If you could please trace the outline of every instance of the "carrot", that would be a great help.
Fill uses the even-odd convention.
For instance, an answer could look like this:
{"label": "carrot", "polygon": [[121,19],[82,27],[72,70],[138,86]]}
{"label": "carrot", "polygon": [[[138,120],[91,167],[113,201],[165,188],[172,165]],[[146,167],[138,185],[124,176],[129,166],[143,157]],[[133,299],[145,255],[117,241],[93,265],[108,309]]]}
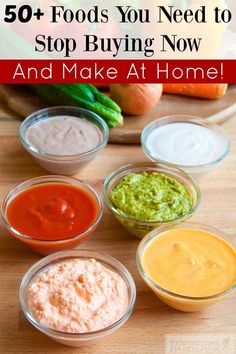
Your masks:
{"label": "carrot", "polygon": [[225,95],[228,85],[226,84],[165,84],[163,85],[164,89],[164,92],[167,93],[183,95],[190,96],[199,97],[209,99],[216,99],[220,98]]}

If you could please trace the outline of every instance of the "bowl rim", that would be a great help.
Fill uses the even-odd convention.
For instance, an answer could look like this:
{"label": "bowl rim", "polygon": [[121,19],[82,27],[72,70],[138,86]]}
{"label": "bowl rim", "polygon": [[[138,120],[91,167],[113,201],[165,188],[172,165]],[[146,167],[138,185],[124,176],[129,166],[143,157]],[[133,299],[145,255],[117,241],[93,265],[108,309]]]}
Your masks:
{"label": "bowl rim", "polygon": [[[142,132],[141,137],[141,143],[143,150],[147,157],[153,161],[167,163],[173,166],[176,166],[182,169],[187,170],[192,170],[200,168],[208,168],[213,166],[219,163],[224,160],[230,151],[231,146],[231,142],[228,136],[223,128],[206,118],[202,118],[197,116],[184,114],[185,115],[170,115],[161,117],[152,122],[145,127]],[[219,132],[222,138],[226,144],[226,148],[224,152],[217,158],[210,162],[203,164],[191,165],[187,165],[170,162],[169,161],[154,157],[151,152],[146,143],[148,135],[157,128],[156,125],[157,123],[161,123],[163,122],[167,122],[159,126],[163,126],[168,124],[179,123],[183,122],[184,123],[190,123],[206,127],[212,131],[213,129]],[[168,120],[174,120],[172,121],[166,121]]]}
{"label": "bowl rim", "polygon": [[[230,237],[220,230],[211,226],[201,223],[191,222],[187,222],[183,225],[177,225],[157,228],[148,233],[142,240],[139,245],[136,254],[136,261],[137,267],[142,278],[151,288],[160,291],[160,292],[169,296],[184,300],[199,301],[204,301],[216,299],[228,294],[236,289],[236,283],[226,290],[214,295],[198,297],[177,294],[173,292],[161,287],[150,278],[147,273],[144,269],[141,259],[145,250],[149,243],[157,237],[161,236],[166,231],[178,228],[181,229],[186,229],[190,228],[195,230],[200,229],[211,233],[215,236],[224,241],[229,243],[229,244],[236,254],[236,247],[231,245],[230,241],[225,241]],[[224,235],[225,239],[220,235]]]}
{"label": "bowl rim", "polygon": [[[20,141],[26,150],[31,153],[35,155],[40,157],[44,157],[53,160],[68,161],[68,159],[76,160],[78,158],[87,156],[97,152],[101,150],[105,147],[108,142],[109,138],[109,128],[107,124],[100,116],[93,112],[89,110],[80,107],[72,106],[54,106],[38,110],[27,116],[25,120],[21,124],[19,130]],[[69,115],[75,118],[80,119],[85,119],[89,121],[88,117],[80,117],[73,115],[73,111],[78,112],[89,115],[95,119],[102,127],[97,127],[102,134],[102,141],[99,145],[94,148],[82,153],[70,155],[63,155],[49,154],[42,151],[38,149],[34,146],[27,142],[26,137],[25,139],[24,129],[29,130],[26,127],[29,122],[30,127],[34,118],[39,121],[48,119],[53,118],[57,116],[61,116],[61,113],[56,113],[58,111],[64,111]]]}
{"label": "bowl rim", "polygon": [[[79,239],[83,238],[87,233],[92,232],[96,228],[100,221],[102,217],[103,213],[103,203],[101,198],[98,193],[95,189],[85,182],[73,177],[58,175],[47,175],[45,176],[35,177],[17,184],[6,194],[1,204],[1,215],[3,222],[5,226],[9,232],[14,234],[20,239],[25,239],[30,241],[39,243],[44,244],[62,244],[68,241]],[[13,192],[18,188],[26,184],[38,181],[40,185],[41,184],[64,184],[65,179],[71,182],[69,185],[76,185],[79,181],[79,184],[83,185],[96,199],[98,207],[98,214],[96,218],[92,224],[85,230],[79,234],[66,239],[54,240],[44,240],[31,237],[20,232],[10,225],[6,215],[7,209],[7,201],[10,197]],[[34,187],[34,184],[30,186],[27,186],[20,191],[13,199],[18,195],[28,189]],[[45,179],[48,179],[48,181],[41,181]],[[58,181],[52,181],[58,179]]]}
{"label": "bowl rim", "polygon": [[[195,213],[199,206],[201,201],[201,191],[199,186],[193,177],[183,170],[173,165],[168,163],[158,162],[152,162],[144,162],[132,163],[126,164],[114,170],[107,177],[104,182],[103,189],[103,196],[105,203],[109,210],[113,212],[117,215],[127,220],[128,221],[132,221],[141,225],[155,225],[159,224],[164,225],[168,225],[181,222],[192,216]],[[145,169],[151,167],[158,169],[159,165],[162,168],[170,169],[178,174],[182,174],[185,178],[189,180],[193,187],[196,193],[196,200],[193,206],[189,212],[180,218],[175,219],[167,221],[157,222],[159,221],[148,221],[136,219],[125,215],[118,211],[112,204],[109,199],[107,195],[107,189],[109,185],[112,181],[116,174],[126,169],[126,174],[131,173],[134,168],[143,167],[143,172],[145,172]]]}
{"label": "bowl rim", "polygon": [[[25,316],[36,328],[44,333],[53,337],[58,337],[68,339],[80,339],[85,340],[91,337],[107,334],[127,321],[130,316],[134,308],[136,301],[136,286],[133,278],[131,274],[125,266],[115,258],[105,253],[87,249],[75,249],[73,250],[57,252],[41,259],[30,267],[23,277],[20,286],[19,294],[20,306]],[[89,259],[93,258],[99,262],[109,265],[109,260],[116,264],[111,267],[126,281],[127,288],[130,292],[129,303],[125,312],[121,318],[109,326],[99,330],[90,332],[81,333],[65,332],[53,329],[36,320],[29,310],[25,297],[23,293],[30,282],[34,277],[46,268],[50,266],[51,262],[54,264],[67,259],[68,255],[68,260],[77,259]],[[90,257],[88,256],[76,255],[77,252],[84,253],[91,253],[94,255]],[[101,261],[99,260],[99,256],[105,257],[108,260]],[[38,269],[38,267],[43,264],[45,265]],[[46,260],[48,263],[44,264]]]}

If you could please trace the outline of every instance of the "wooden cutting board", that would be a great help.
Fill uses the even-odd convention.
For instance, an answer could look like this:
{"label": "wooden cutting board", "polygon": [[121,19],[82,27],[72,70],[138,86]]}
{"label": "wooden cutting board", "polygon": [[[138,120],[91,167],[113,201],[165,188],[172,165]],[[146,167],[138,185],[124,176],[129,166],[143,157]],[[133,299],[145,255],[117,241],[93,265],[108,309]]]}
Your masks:
{"label": "wooden cutting board", "polygon": [[[157,106],[149,113],[141,116],[125,117],[125,122],[124,126],[111,129],[110,134],[110,143],[131,144],[136,144],[140,143],[140,138],[142,131],[146,125],[157,118],[169,115],[180,114],[194,115],[206,118],[213,116],[214,121],[219,124],[229,118],[235,110],[231,108],[236,102],[236,85],[231,85],[228,90],[226,95],[221,99],[212,101],[188,97],[173,95],[163,95],[161,100]],[[25,117],[39,109],[48,107],[47,103],[43,101],[33,93],[26,87],[22,85],[0,85],[0,100],[6,104],[9,108],[20,116]],[[226,109],[226,114],[222,114],[220,113]]]}

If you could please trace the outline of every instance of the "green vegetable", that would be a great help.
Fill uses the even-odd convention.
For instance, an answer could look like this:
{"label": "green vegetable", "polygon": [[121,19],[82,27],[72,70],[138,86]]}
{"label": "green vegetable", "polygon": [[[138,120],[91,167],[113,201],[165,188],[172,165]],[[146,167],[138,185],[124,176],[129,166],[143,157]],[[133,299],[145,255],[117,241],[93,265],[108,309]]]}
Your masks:
{"label": "green vegetable", "polygon": [[97,114],[103,118],[106,122],[110,128],[114,128],[123,124],[123,118],[121,114],[121,110],[119,106],[112,100],[110,98],[103,94],[93,86],[88,84],[50,84],[46,85],[29,85],[30,88],[35,92],[42,98],[49,103],[53,105],[79,106],[87,109]]}
{"label": "green vegetable", "polygon": [[97,101],[116,111],[119,113],[121,113],[121,109],[118,105],[117,103],[116,103],[111,99],[105,95],[100,92],[97,88],[92,85],[88,85],[93,93],[95,96],[96,94]]}
{"label": "green vegetable", "polygon": [[[4,53],[6,53],[6,57],[7,59],[9,53],[16,53],[18,54],[18,58],[22,58],[29,57],[33,59],[38,59],[38,56],[36,52],[35,53],[31,44],[26,40],[9,27],[6,27],[0,26],[0,43],[4,43]],[[47,57],[41,53],[43,59]]]}
{"label": "green vegetable", "polygon": [[187,214],[193,208],[193,199],[188,190],[176,180],[164,175],[155,172],[151,173],[130,173],[121,180],[112,191],[110,197],[110,201],[117,211],[123,215],[140,221],[165,222],[175,220]]}

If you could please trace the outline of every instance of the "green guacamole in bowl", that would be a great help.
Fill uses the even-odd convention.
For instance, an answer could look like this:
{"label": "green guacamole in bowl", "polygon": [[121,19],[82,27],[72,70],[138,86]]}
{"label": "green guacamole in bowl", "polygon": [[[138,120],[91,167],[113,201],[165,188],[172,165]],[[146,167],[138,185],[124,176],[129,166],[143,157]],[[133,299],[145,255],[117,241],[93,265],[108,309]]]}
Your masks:
{"label": "green guacamole in bowl", "polygon": [[140,238],[144,236],[153,229],[177,224],[190,218],[197,210],[200,204],[201,196],[199,187],[193,178],[182,170],[176,167],[166,163],[142,162],[128,164],[119,168],[111,173],[104,182],[103,193],[105,203],[108,208],[128,232]]}
{"label": "green guacamole in bowl", "polygon": [[112,204],[117,211],[125,216],[138,220],[157,222],[168,222],[182,217],[188,213],[193,207],[193,199],[188,190],[176,180],[160,173],[155,172],[149,173],[144,172],[140,173],[131,173],[125,176],[115,187],[111,192],[110,196],[110,200]]}

